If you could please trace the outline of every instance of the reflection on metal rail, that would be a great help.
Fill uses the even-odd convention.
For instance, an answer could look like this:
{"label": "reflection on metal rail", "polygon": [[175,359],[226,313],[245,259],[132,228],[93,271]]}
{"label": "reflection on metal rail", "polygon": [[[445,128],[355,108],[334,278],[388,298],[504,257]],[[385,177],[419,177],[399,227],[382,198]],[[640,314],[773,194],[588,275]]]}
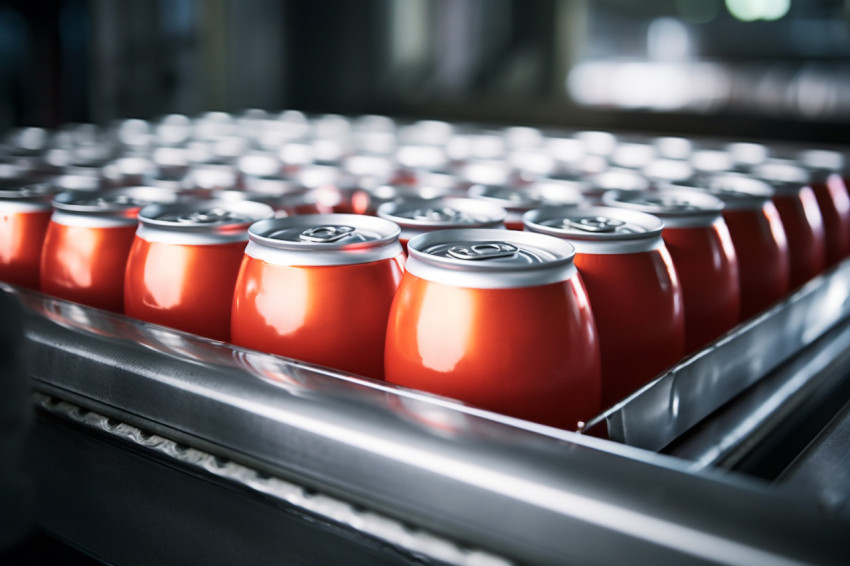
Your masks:
{"label": "reflection on metal rail", "polygon": [[679,436],[813,342],[850,314],[850,260],[810,282],[767,311],[739,326],[713,344],[662,374],[654,381],[588,423],[582,432],[604,434],[606,425],[608,438],[628,445],[654,451],[662,449]]}

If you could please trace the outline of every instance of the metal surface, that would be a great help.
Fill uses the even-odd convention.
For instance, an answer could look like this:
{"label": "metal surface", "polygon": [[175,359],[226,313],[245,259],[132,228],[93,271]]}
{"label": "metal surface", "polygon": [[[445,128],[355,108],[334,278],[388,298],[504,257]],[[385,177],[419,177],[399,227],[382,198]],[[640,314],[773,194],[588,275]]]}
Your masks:
{"label": "metal surface", "polygon": [[37,389],[137,427],[347,501],[467,545],[517,561],[546,564],[616,564],[636,560],[647,563],[718,563],[739,564],[846,563],[850,556],[845,543],[848,521],[822,514],[816,503],[770,489],[769,485],[707,470],[694,475],[682,461],[613,443],[491,414],[441,399],[222,344],[24,291],[9,289],[24,301],[31,376]]}
{"label": "metal surface", "polygon": [[[268,563],[317,563],[431,563],[476,566],[509,566],[506,560],[476,549],[463,548],[446,539],[329,496],[118,421],[41,393],[35,393],[32,400],[38,411],[34,440],[28,446],[28,461],[36,473],[42,497],[39,506],[40,526],[68,538],[68,531],[74,531],[73,542],[107,562],[148,564],[161,560],[171,563],[233,564],[237,562]],[[77,475],[81,486],[99,478],[98,490],[64,490],[72,475]],[[199,497],[205,500],[207,530],[198,524],[197,509]],[[157,544],[140,546],[134,541],[154,530]],[[125,504],[118,509],[109,500],[121,491]],[[113,483],[132,484],[131,494],[117,487]],[[64,469],[61,478],[50,474],[50,469]],[[122,461],[133,462],[135,470],[129,473]],[[144,516],[158,516],[155,527]],[[238,517],[250,520],[249,526],[234,519]],[[215,539],[226,531],[226,543]],[[179,497],[174,493],[180,487],[186,492]],[[268,539],[269,530],[279,535]],[[56,442],[61,436],[72,441]]]}
{"label": "metal surface", "polygon": [[845,517],[850,519],[850,404],[848,404],[799,457],[779,480],[781,487],[791,492],[812,494],[827,512]]}
{"label": "metal surface", "polygon": [[804,347],[809,345],[850,314],[850,262],[845,262],[807,284],[767,311],[734,329],[716,342],[666,372],[646,386],[589,423],[584,431],[603,435],[606,424],[609,437],[619,442],[654,451],[660,450],[717,409],[775,369]]}
{"label": "metal surface", "polygon": [[808,410],[806,406],[819,396],[835,396],[846,399],[840,392],[850,381],[850,325],[840,324],[799,354],[788,360],[722,408],[708,420],[677,440],[665,452],[691,461],[694,470],[710,467],[734,468],[747,459],[754,450],[792,451],[796,448],[788,445],[784,436],[777,434],[782,428],[800,428],[813,419],[813,412],[822,412],[823,408],[820,403]]}

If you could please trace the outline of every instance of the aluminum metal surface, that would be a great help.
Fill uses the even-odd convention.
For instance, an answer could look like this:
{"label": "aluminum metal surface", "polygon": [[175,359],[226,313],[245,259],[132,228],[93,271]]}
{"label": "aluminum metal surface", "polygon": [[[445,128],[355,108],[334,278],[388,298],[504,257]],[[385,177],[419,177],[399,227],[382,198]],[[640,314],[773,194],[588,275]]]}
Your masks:
{"label": "aluminum metal surface", "polygon": [[[438,563],[465,566],[510,566],[510,561],[478,549],[462,547],[453,541],[430,532],[412,528],[388,516],[371,511],[315,490],[268,474],[227,459],[172,440],[40,392],[32,394],[33,403],[38,409],[127,443],[146,452],[171,460],[170,465],[176,468],[182,466],[194,473],[207,474],[236,485],[254,495],[269,497],[279,506],[290,507],[314,516],[308,523],[315,524],[319,520],[368,536],[394,548],[418,557],[425,557]],[[262,555],[263,561],[272,562],[281,557],[268,554],[270,546],[255,548],[251,554]],[[116,492],[109,491],[97,495],[105,498],[116,497]],[[329,536],[323,544],[340,544]],[[144,493],[142,486],[134,485],[134,492]],[[135,548],[131,551],[145,553],[146,549]],[[233,525],[228,521],[223,527],[232,529]],[[79,458],[73,449],[70,458]],[[221,510],[225,514],[232,512],[232,508]],[[148,529],[157,529],[158,525],[148,525]],[[297,557],[286,555],[287,561]],[[206,541],[210,545],[215,545],[215,541]],[[52,451],[60,449],[52,445]],[[116,475],[123,472],[118,468]],[[59,529],[63,526],[50,525]],[[86,498],[94,498],[90,493]]]}
{"label": "aluminum metal surface", "polygon": [[148,241],[184,244],[212,244],[236,241],[244,241],[248,239],[247,229],[252,223],[273,216],[273,210],[267,205],[251,201],[232,201],[209,199],[200,199],[176,204],[152,204],[141,209],[138,216],[140,224],[137,235]]}
{"label": "aluminum metal surface", "polygon": [[724,206],[723,201],[702,191],[680,187],[659,189],[645,192],[633,192],[611,191],[604,194],[602,198],[604,204],[608,206],[625,208],[644,212],[658,217],[664,222],[664,226],[677,228],[707,226],[719,220]]}
{"label": "aluminum metal surface", "polygon": [[807,170],[797,165],[793,160],[771,159],[751,169],[751,174],[755,177],[769,183],[778,194],[785,195],[796,195],[811,182],[811,176]]}
{"label": "aluminum metal surface", "polygon": [[454,228],[495,228],[503,223],[507,214],[505,210],[499,206],[481,200],[452,197],[443,197],[435,199],[412,199],[382,204],[377,211],[378,216],[399,224],[402,229],[408,228],[420,230]]}
{"label": "aluminum metal surface", "polygon": [[526,230],[551,236],[565,240],[575,247],[576,253],[597,254],[617,254],[645,252],[660,248],[664,244],[661,235],[664,224],[659,218],[643,212],[613,207],[543,207],[524,213],[523,220]]}
{"label": "aluminum metal surface", "polygon": [[573,264],[574,248],[567,242],[546,236],[532,233],[491,229],[452,229],[423,234],[412,239],[408,244],[409,257],[405,265],[406,271],[422,279],[451,286],[482,289],[516,288],[538,286],[564,281],[575,275],[576,270]]}
{"label": "aluminum metal surface", "polygon": [[740,564],[846,563],[850,558],[845,543],[848,522],[821,514],[816,505],[774,491],[762,483],[708,471],[694,475],[678,460],[481,411],[439,398],[215,342],[6,286],[27,308],[26,333],[34,388],[160,435],[298,483],[515,561],[545,564],[584,563],[619,564],[637,557],[643,562],[689,564],[717,563]]}
{"label": "aluminum metal surface", "polygon": [[657,379],[589,423],[585,429],[589,434],[606,429],[609,437],[619,442],[653,451],[659,450],[774,369],[850,315],[850,261],[844,263],[813,280],[762,314],[740,325],[711,345],[661,375]]}
{"label": "aluminum metal surface", "polygon": [[722,173],[703,176],[688,184],[673,183],[674,186],[687,186],[705,190],[724,201],[727,210],[744,210],[761,209],[765,202],[772,198],[774,191],[772,187],[764,181],[745,175],[734,173]]}
{"label": "aluminum metal surface", "polygon": [[55,191],[54,187],[48,183],[25,183],[17,181],[8,182],[4,181],[0,186],[0,209],[7,211],[14,211],[19,212],[49,210],[51,207],[51,199]]}
{"label": "aluminum metal surface", "polygon": [[252,257],[277,265],[314,266],[349,265],[385,260],[399,256],[403,251],[398,241],[400,230],[396,224],[385,219],[362,215],[344,214],[309,214],[259,221],[249,228],[249,243],[246,253]]}

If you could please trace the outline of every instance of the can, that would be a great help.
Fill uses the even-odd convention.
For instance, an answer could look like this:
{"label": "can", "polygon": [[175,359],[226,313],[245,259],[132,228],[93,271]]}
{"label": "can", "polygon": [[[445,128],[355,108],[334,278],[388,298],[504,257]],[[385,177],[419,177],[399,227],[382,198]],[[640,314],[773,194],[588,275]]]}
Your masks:
{"label": "can", "polygon": [[43,243],[52,210],[50,202],[55,190],[49,183],[31,184],[22,179],[8,178],[0,181],[0,280],[16,285],[33,289],[39,289],[40,258]]}
{"label": "can", "polygon": [[787,238],[779,212],[771,200],[774,193],[773,189],[763,181],[740,174],[721,174],[703,178],[697,181],[696,186],[705,189],[725,202],[723,217],[728,227],[738,259],[741,297],[741,321],[745,320],[759,313],[785,296],[790,289],[790,263]]}
{"label": "can", "polygon": [[705,192],[679,187],[672,187],[644,193],[626,193],[613,191],[602,197],[605,204],[645,212],[658,217],[664,222],[662,237],[669,252],[681,285],[685,320],[685,351],[688,355],[702,348],[732,328],[740,321],[740,295],[738,261],[728,228],[722,216],[723,202]]}
{"label": "can", "polygon": [[574,431],[579,421],[586,421],[600,410],[599,343],[586,292],[573,263],[574,248],[565,242],[538,234],[505,230],[457,229],[420,234],[409,242],[406,270],[391,309],[386,337],[386,381],[461,400],[492,411]]}
{"label": "can", "polygon": [[40,290],[52,296],[119,313],[123,311],[124,276],[127,259],[138,223],[137,216],[141,208],[147,204],[173,202],[177,200],[177,195],[169,190],[152,187],[133,187],[89,194],[67,192],[56,195],[52,202],[53,210],[47,230],[41,255]]}
{"label": "can", "polygon": [[128,316],[223,341],[229,340],[231,306],[234,287],[248,238],[247,229],[253,222],[271,217],[274,211],[266,205],[250,201],[199,200],[183,203],[147,206],[139,212],[139,222],[126,267],[124,293],[124,311]]}
{"label": "can", "polygon": [[399,229],[394,223],[376,217],[342,214],[304,215],[258,222],[249,228],[250,242],[246,248],[232,301],[231,337],[234,344],[330,367],[377,379],[383,379],[384,345],[390,306],[403,271],[404,254],[398,241]]}
{"label": "can", "polygon": [[790,288],[795,289],[821,273],[826,268],[826,237],[822,215],[814,192],[810,185],[810,177],[807,171],[789,161],[771,160],[752,169],[752,175],[770,184],[775,192],[772,200],[777,209],[787,236],[788,244],[790,279]]}
{"label": "can", "polygon": [[504,223],[509,230],[523,231],[523,213],[548,205],[578,206],[586,203],[583,192],[587,188],[586,184],[574,181],[558,180],[551,180],[547,182],[537,183],[521,188],[513,188],[497,185],[475,185],[469,188],[468,193],[470,197],[502,207],[508,212]]}
{"label": "can", "polygon": [[825,150],[811,150],[802,152],[797,159],[811,173],[811,186],[815,194],[823,219],[824,230],[826,235],[826,266],[831,268],[850,254],[850,196],[842,175],[844,167],[844,157],[840,152]]}
{"label": "can", "polygon": [[650,184],[647,178],[640,173],[633,170],[620,168],[612,168],[586,177],[588,187],[582,192],[588,204],[601,204],[603,195],[610,191],[615,190],[621,193],[634,192],[640,193],[650,189]]}
{"label": "can", "polygon": [[418,235],[438,230],[457,228],[482,228],[505,229],[504,223],[507,213],[503,208],[488,202],[470,198],[445,197],[433,199],[410,199],[382,204],[377,211],[378,216],[395,223],[401,228],[399,240],[406,252],[409,240]]}
{"label": "can", "polygon": [[448,196],[454,193],[455,186],[452,179],[448,178],[438,177],[436,183],[424,185],[420,184],[408,185],[403,184],[393,185],[382,184],[369,187],[362,187],[353,194],[351,201],[352,212],[357,214],[376,215],[378,210],[383,204],[415,199],[434,199]]}
{"label": "can", "polygon": [[526,229],[562,238],[575,247],[575,264],[584,282],[598,331],[601,356],[602,406],[611,406],[648,382],[659,373],[679,360],[685,354],[685,335],[683,299],[678,277],[670,255],[661,236],[663,224],[657,217],[636,211],[604,207],[592,207],[581,209],[562,207],[546,207],[527,213],[524,218]]}

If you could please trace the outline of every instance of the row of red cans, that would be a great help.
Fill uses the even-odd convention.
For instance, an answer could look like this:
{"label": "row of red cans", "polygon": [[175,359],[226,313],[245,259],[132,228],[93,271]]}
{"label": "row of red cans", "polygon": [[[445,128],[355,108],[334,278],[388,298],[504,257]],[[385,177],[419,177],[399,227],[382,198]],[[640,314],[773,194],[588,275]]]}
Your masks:
{"label": "row of red cans", "polygon": [[[602,380],[603,403],[610,404],[659,371],[677,360],[684,352],[684,315],[677,274],[665,246],[660,237],[661,230],[659,222],[651,217],[641,219],[633,213],[603,211],[587,209],[580,212],[580,218],[568,218],[567,213],[575,208],[550,210],[547,214],[555,214],[555,217],[545,218],[532,215],[526,217],[527,224],[534,229],[564,237],[574,228],[580,230],[578,239],[571,240],[580,247],[576,262],[588,282],[590,302],[597,315],[588,317],[594,323],[582,322],[584,328],[606,326],[608,330],[599,329],[599,336],[583,343],[583,352],[592,352],[596,350],[590,342],[599,341],[601,346],[608,345],[608,353],[603,346]],[[214,287],[209,281],[234,282],[235,268],[230,268],[231,276],[225,277],[217,270],[223,265],[237,266],[243,260],[244,230],[251,222],[272,212],[258,204],[245,201],[238,203],[216,203],[212,209],[185,211],[181,215],[172,209],[169,213],[168,207],[161,207],[150,213],[154,216],[147,219],[143,213],[141,227],[137,230],[133,215],[139,207],[120,202],[105,202],[119,213],[111,215],[110,221],[100,220],[102,227],[118,228],[125,225],[128,239],[137,236],[133,245],[134,251],[130,253],[131,259],[126,268],[127,278],[124,284],[124,303],[126,314],[218,338],[225,338],[230,330],[228,322],[223,323],[213,336],[213,326],[206,315],[215,310],[214,305],[226,305],[225,316],[230,317],[230,298],[233,286],[227,292],[208,294],[198,292],[197,288]],[[377,334],[383,337],[385,331],[374,302],[359,300],[343,292],[352,282],[347,281],[331,296],[347,297],[332,309],[333,301],[327,299],[320,301],[312,301],[304,295],[310,290],[324,286],[301,277],[301,294],[281,293],[289,296],[283,302],[272,307],[273,312],[284,313],[283,318],[272,324],[260,314],[254,313],[252,322],[247,333],[266,338],[255,338],[250,344],[237,337],[236,322],[233,328],[233,340],[237,343],[290,356],[376,377],[383,371],[383,355],[364,355],[369,349],[361,345],[349,351],[342,348],[330,349],[342,354],[336,359],[315,359],[314,355],[326,355],[329,349],[327,345],[338,340],[344,342],[345,338],[337,335],[339,329],[344,334],[351,334],[352,328],[336,319],[336,324],[326,322],[319,325],[324,333],[318,333],[310,352],[303,344],[297,352],[277,350],[267,343],[268,338],[288,334],[282,329],[297,327],[300,319],[310,318],[309,304],[323,304],[324,313],[345,313],[345,320],[360,320],[356,333],[358,337]],[[609,204],[619,204],[624,206],[667,208],[670,218],[674,218],[676,209],[682,212],[698,210],[700,214],[683,214],[690,218],[686,224],[707,226],[712,234],[707,238],[713,242],[715,262],[718,252],[727,257],[727,264],[721,274],[728,282],[734,278],[733,262],[729,258],[734,257],[734,249],[729,245],[728,236],[724,236],[719,219],[722,206],[718,203],[700,204],[699,197],[690,196],[683,202],[676,202],[673,196],[664,192],[657,192],[637,198],[631,198],[620,195],[611,196]],[[520,266],[531,257],[539,257],[540,245],[533,254],[510,241],[516,236],[505,234],[496,239],[491,235],[487,241],[459,241],[453,243],[466,248],[467,252],[447,248],[446,257],[451,261],[462,260],[478,265],[504,265],[507,258],[520,258]],[[351,238],[363,236],[350,224],[357,224],[352,216],[345,224],[319,224],[306,226],[293,219],[299,229],[294,232],[297,237],[296,241],[319,245],[319,249],[328,251],[327,245],[343,241],[340,245],[345,257],[371,258],[366,263],[378,261],[367,253],[375,245],[353,242]],[[523,368],[514,364],[511,372],[528,371],[532,367],[534,375],[562,375],[566,370],[562,368],[546,368],[539,365],[527,365],[540,356],[540,350],[535,348],[533,344],[546,344],[543,335],[561,337],[554,340],[552,352],[560,352],[557,344],[563,337],[563,332],[553,331],[550,327],[542,334],[528,331],[533,321],[544,316],[531,316],[532,309],[515,319],[521,334],[535,337],[531,343],[523,344],[520,338],[515,336],[508,344],[496,339],[488,339],[483,342],[501,344],[487,355],[495,360],[501,359],[497,352],[508,353],[534,350],[534,356],[519,356],[523,361]],[[757,210],[745,224],[757,227],[757,233],[765,233],[764,227],[759,225],[757,220],[762,217],[768,220],[767,232],[775,236],[782,230],[780,218],[770,211],[770,192],[763,190],[742,190],[734,185],[746,184],[747,179],[740,177],[731,177],[714,181],[714,186],[719,194],[733,195],[739,202],[731,209]],[[198,260],[199,254],[187,252],[184,245],[182,252],[171,251],[163,254],[155,253],[158,258],[149,265],[145,259],[142,278],[151,276],[154,281],[171,278],[181,283],[165,291],[155,290],[146,282],[141,289],[134,289],[131,280],[139,280],[130,277],[133,254],[137,252],[146,257],[150,254],[150,242],[173,243],[176,240],[187,239],[188,246],[205,246],[205,253],[215,249],[222,251],[219,255]],[[544,415],[540,412],[545,404],[540,398],[527,407],[538,407],[531,412],[498,406],[490,400],[470,398],[467,392],[438,390],[438,392],[461,398],[511,414],[568,427],[578,419],[590,417],[598,408],[598,403],[588,401],[581,403],[585,407],[594,407],[594,411],[569,412],[568,421],[559,420],[556,415]],[[434,337],[413,348],[409,344],[399,347],[399,351],[415,352],[421,361],[428,357],[423,351],[435,352],[444,360],[436,362],[436,375],[451,374],[446,368],[451,364],[444,359],[447,355],[451,358],[451,344],[455,345],[454,353],[458,352],[458,345],[463,346],[466,342],[459,337],[446,340],[452,334],[444,327],[441,331],[431,333]],[[773,255],[765,253],[765,248],[758,250],[753,256],[754,260],[777,259],[775,264],[780,266],[778,273],[775,267],[765,268],[763,263],[752,270],[754,274],[775,274],[764,279],[769,283],[781,280],[782,244],[776,236]],[[42,266],[47,266],[44,272],[55,272],[62,269],[68,269],[66,265],[58,266],[44,263],[44,257],[65,258],[58,263],[71,261],[72,270],[75,263],[90,261],[94,257],[101,259],[110,255],[102,251],[87,258],[74,256],[60,251],[54,254],[42,254]],[[722,292],[715,289],[714,293],[725,300],[725,309],[705,308],[705,312],[723,312],[731,313],[721,325],[720,333],[738,321],[737,313],[731,291]],[[475,300],[469,296],[464,300],[448,298],[444,299],[452,308],[431,308],[430,312],[438,314],[441,319],[452,321],[452,316],[447,314],[458,310],[463,311],[462,303],[475,304]],[[187,301],[195,307],[175,317],[173,313],[163,316],[161,305],[176,304]],[[571,369],[583,368],[587,371],[581,372],[587,382],[593,370],[587,370],[589,361],[574,352],[569,356]],[[409,366],[397,373],[401,376],[398,381],[432,390],[436,388],[422,383],[408,383],[408,378],[417,374]],[[619,257],[627,263],[615,268],[609,257],[604,261],[590,260],[582,267],[580,259],[597,255]],[[604,292],[603,299],[592,299],[598,285],[589,283],[590,279],[608,280],[609,290]],[[587,298],[582,299],[584,289],[580,284],[581,294],[573,288],[572,295],[576,296],[572,312],[582,312],[581,304],[587,312]],[[56,212],[59,216],[73,217],[73,198],[65,195],[65,209],[60,206]],[[482,358],[473,366],[492,375],[494,367]],[[371,368],[352,367],[352,360],[358,359],[358,353],[362,358],[371,360]],[[108,295],[102,290],[98,290],[88,298],[73,297],[82,302],[90,302]],[[389,332],[386,344],[391,342],[390,337],[419,336],[414,332]],[[706,282],[708,266],[704,264],[701,268],[703,272],[691,277],[696,281]],[[480,335],[488,328],[503,328],[506,324],[496,325],[489,323],[477,329],[476,335]],[[86,239],[85,231],[79,231],[74,235],[64,235],[65,240]],[[603,242],[588,245],[587,234],[602,236]],[[356,308],[352,305],[363,305],[365,316],[359,318],[351,314]],[[260,287],[264,276],[260,276],[254,283],[246,284],[246,288],[256,289]],[[618,388],[605,393],[605,384],[618,380]],[[616,368],[606,372],[606,360],[617,360]],[[519,400],[523,397],[513,390],[512,394],[505,394],[503,398]],[[279,258],[288,255],[275,247],[265,245],[277,249],[269,257]],[[62,297],[62,290],[46,288],[42,280],[42,289]],[[262,234],[256,234],[248,248],[265,238],[269,239]],[[382,260],[393,260],[398,265],[398,254],[392,252],[389,257],[382,257]],[[594,270],[594,263],[598,264],[602,277],[590,276]],[[643,284],[653,278],[639,275],[642,269],[644,274],[655,273],[655,282]],[[470,323],[462,324],[450,323],[448,329],[468,327]],[[110,231],[109,242],[118,244],[119,238],[115,237],[116,232]],[[788,290],[787,283],[771,300],[777,299]],[[380,327],[374,332],[367,332],[371,320],[373,328],[376,320]],[[325,219],[302,217],[305,222],[318,222]],[[744,240],[753,243],[758,239],[750,233]],[[314,267],[327,267],[334,264],[324,264],[325,260],[320,260]],[[668,229],[664,239],[669,241],[675,231]],[[512,365],[503,360],[495,365],[504,368]],[[622,383],[624,375],[637,379],[628,383]],[[573,375],[568,381],[573,384],[583,382]],[[768,294],[763,289],[756,295],[763,300]],[[259,301],[255,297],[245,302],[256,306]],[[574,337],[582,334],[573,328],[568,334]],[[642,311],[633,317],[627,316],[630,307],[632,311]],[[233,313],[237,313],[238,293],[237,299],[233,301]],[[74,221],[55,223],[73,227]],[[268,295],[267,302],[279,295],[275,292]],[[574,395],[570,398],[587,398],[593,395]],[[429,326],[420,320],[414,327]],[[89,279],[101,279],[100,276],[88,274]],[[145,312],[145,308],[153,305],[153,312]],[[278,241],[286,239],[276,235],[272,240]],[[546,295],[541,288],[534,290],[541,295]],[[439,207],[438,212],[446,213],[446,207]],[[300,296],[305,300],[293,300],[292,296]],[[621,298],[625,301],[617,305],[616,298]],[[271,285],[274,289],[291,287]],[[623,278],[630,282],[628,286],[623,285]],[[684,257],[697,255],[689,251]],[[632,296],[624,289],[636,291]],[[391,275],[385,282],[398,278]],[[632,214],[623,220],[622,214]],[[374,222],[374,220],[362,219],[362,222]],[[493,387],[483,387],[487,391],[492,391]],[[388,368],[392,365],[388,354]],[[388,238],[386,233],[378,240]],[[644,338],[655,339],[645,343]],[[591,252],[594,245],[598,253]],[[642,260],[644,264],[642,268],[638,265]],[[535,288],[546,284],[534,284]],[[644,371],[642,365],[651,368]],[[610,378],[606,380],[605,374],[610,374]],[[580,249],[589,246],[589,251]],[[223,252],[228,247],[232,252]],[[433,376],[426,381],[435,381]],[[474,383],[474,378],[465,382]],[[49,233],[46,248],[50,242]],[[609,270],[608,275],[604,274],[605,269]],[[660,274],[667,274],[666,280]],[[516,344],[516,348],[511,347],[512,342]],[[472,278],[480,280],[480,275]],[[426,273],[434,270],[427,268]],[[338,318],[341,314],[332,314]],[[604,324],[602,320],[611,320]],[[509,382],[506,387],[511,390]],[[482,309],[471,309],[477,312]],[[165,249],[173,249],[167,245]],[[729,210],[728,215],[735,211]],[[312,313],[314,319],[317,313]]]}

